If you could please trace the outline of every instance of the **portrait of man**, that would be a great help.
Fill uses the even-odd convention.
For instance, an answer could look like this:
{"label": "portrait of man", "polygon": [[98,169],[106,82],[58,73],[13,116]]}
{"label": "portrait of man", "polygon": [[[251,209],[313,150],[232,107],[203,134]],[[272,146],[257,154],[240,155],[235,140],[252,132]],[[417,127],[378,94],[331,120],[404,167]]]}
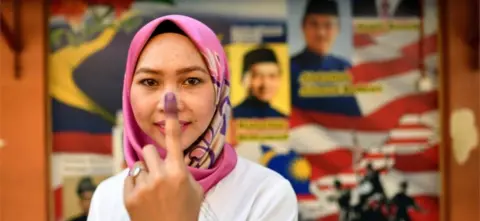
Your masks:
{"label": "portrait of man", "polygon": [[242,82],[247,91],[247,97],[238,105],[233,110],[233,114],[235,118],[266,118],[285,117],[283,114],[276,110],[271,105],[271,103],[279,91],[281,86],[282,71],[277,56],[273,50],[265,46],[261,46],[249,51],[244,55],[242,73]]}
{"label": "portrait of man", "polygon": [[81,210],[81,213],[74,217],[69,220],[71,221],[86,221],[88,216],[91,200],[93,196],[93,194],[96,188],[96,186],[93,181],[91,177],[85,177],[81,179],[77,185],[77,188],[76,193],[78,197]]}
{"label": "portrait of man", "polygon": [[354,17],[370,17],[391,18],[420,17],[421,11],[421,4],[419,0],[352,0],[352,11]]}
{"label": "portrait of man", "polygon": [[348,69],[352,66],[349,61],[331,53],[331,49],[339,34],[339,16],[338,5],[335,0],[311,0],[307,2],[301,26],[306,46],[303,51],[293,57],[292,62],[293,64],[302,66],[303,68],[316,70],[331,71],[336,71]]}
{"label": "portrait of man", "polygon": [[[319,75],[326,74],[331,74],[348,75],[348,72],[352,65],[347,59],[332,53],[332,48],[340,33],[340,27],[339,4],[345,1],[325,0],[307,0],[303,16],[301,19],[301,26],[300,30],[303,34],[305,44],[305,48],[299,53],[290,58],[291,90],[292,108],[299,110],[303,110],[354,116],[360,115],[361,111],[357,103],[355,96],[351,95],[327,96],[317,95],[319,96],[302,97],[299,92],[302,87],[300,80],[303,72],[312,72]],[[330,82],[331,86],[336,84],[336,82]]]}

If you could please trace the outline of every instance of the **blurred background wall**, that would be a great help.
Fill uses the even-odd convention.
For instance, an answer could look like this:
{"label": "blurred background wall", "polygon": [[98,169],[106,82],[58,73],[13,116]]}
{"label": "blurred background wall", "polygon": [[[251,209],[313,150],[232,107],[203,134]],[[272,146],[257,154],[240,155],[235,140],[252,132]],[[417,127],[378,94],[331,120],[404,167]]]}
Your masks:
{"label": "blurred background wall", "polygon": [[[45,1],[21,1],[21,5],[18,10],[18,14],[14,15],[13,1],[1,1],[2,23],[2,36],[5,36],[5,27],[14,28],[21,32],[21,37],[16,36],[11,39],[22,45],[21,53],[15,54],[4,37],[0,44],[0,132],[3,145],[0,151],[0,220],[48,220],[50,209],[49,203],[51,198],[51,193],[48,186],[50,182],[49,177],[50,166],[48,158],[49,152],[47,141],[49,137],[47,106],[47,47],[47,19],[46,14],[47,6]],[[15,69],[15,59],[17,59],[19,70]],[[18,79],[15,73],[21,75]],[[4,20],[7,25],[3,25]]]}
{"label": "blurred background wall", "polygon": [[[66,110],[65,101],[70,101],[70,107],[79,104],[78,100],[70,100],[54,95],[56,89],[68,95],[70,87],[51,88],[54,80],[52,67],[59,67],[61,62],[73,55],[83,55],[80,49],[53,61],[55,53],[68,46],[88,42],[106,32],[92,31],[91,37],[75,38],[62,34],[62,30],[82,30],[81,22],[82,8],[88,6],[71,1],[62,8],[52,7],[62,5],[57,1],[24,1],[19,1],[18,13],[15,13],[13,1],[3,1],[1,5],[2,19],[8,25],[2,26],[2,35],[7,36],[8,30],[13,31],[13,44],[4,37],[0,43],[0,140],[0,220],[62,220],[81,212],[82,199],[76,199],[72,192],[81,179],[88,187],[89,179],[82,179],[85,173],[94,176],[91,182],[96,184],[110,173],[115,159],[104,155],[115,154],[115,131],[116,113],[115,104],[103,103],[108,110],[91,108],[97,118],[95,126],[78,124],[71,126],[60,119],[85,116],[75,110]],[[441,142],[437,154],[432,161],[436,165],[440,175],[438,180],[427,181],[426,185],[438,187],[439,203],[436,214],[432,216],[416,214],[416,220],[480,220],[480,155],[478,145],[471,138],[479,135],[478,126],[480,122],[480,76],[478,65],[478,0],[459,0],[455,1],[437,0],[438,40],[438,104],[439,112],[438,123]],[[252,23],[268,26],[281,26],[294,22],[285,18],[300,18],[301,10],[292,12],[298,6],[286,1],[274,1],[278,5],[272,9],[271,2],[261,3],[249,14],[236,14],[245,21],[233,21],[247,26]],[[291,55],[302,47],[301,41],[286,45],[287,33],[261,40],[270,44],[287,61],[287,48]],[[340,56],[351,54],[356,43],[345,40],[351,33],[340,37],[351,45],[350,49],[337,42],[333,52]],[[116,36],[117,41],[123,42],[140,23],[130,19],[130,28],[126,27],[121,34]],[[117,17],[106,19],[107,23],[123,19],[120,12],[126,11],[130,6],[127,0],[123,5],[120,1],[115,9]],[[215,29],[224,30],[222,42],[227,45],[231,39],[229,26],[217,22]],[[253,44],[236,44],[227,46],[227,51],[242,53],[251,48]],[[291,107],[275,100],[272,106],[287,114],[291,113]],[[103,86],[91,83],[82,89],[94,92]],[[315,198],[312,193],[299,194],[299,201]],[[333,216],[312,212],[321,220],[330,220]],[[103,63],[98,59],[90,59],[91,65],[95,67]],[[176,10],[162,5],[158,10],[171,12]],[[112,91],[119,91],[119,85],[106,86]],[[238,92],[237,99],[240,104],[245,92]],[[224,15],[214,15],[202,19],[211,20]],[[237,41],[259,38],[249,35]],[[66,23],[57,18],[68,14]],[[245,11],[252,9],[244,1]],[[109,72],[121,72],[123,66]],[[178,11],[193,12],[188,7]],[[292,82],[284,81],[287,90]],[[90,73],[87,67],[79,73]],[[256,160],[256,154],[245,153]],[[137,3],[139,10],[148,10]],[[107,48],[103,53],[115,53],[115,49],[109,52]],[[101,15],[105,10],[99,7],[98,11]],[[70,191],[62,195],[62,188]],[[298,182],[297,177],[293,177],[291,182]],[[77,83],[86,83],[77,77]],[[15,41],[22,47],[16,49]],[[99,50],[102,46],[91,44]],[[240,148],[242,142],[235,140]],[[14,29],[20,30],[17,37]],[[77,153],[74,157],[67,153]],[[231,77],[240,79],[239,75]]]}

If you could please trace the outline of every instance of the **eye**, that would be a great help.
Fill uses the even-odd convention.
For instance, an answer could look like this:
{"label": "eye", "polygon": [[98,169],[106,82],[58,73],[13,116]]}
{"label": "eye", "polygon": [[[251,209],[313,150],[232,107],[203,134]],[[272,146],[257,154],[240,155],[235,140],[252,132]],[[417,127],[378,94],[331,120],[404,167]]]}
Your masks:
{"label": "eye", "polygon": [[158,82],[156,80],[152,79],[144,79],[140,81],[140,83],[146,86],[150,87],[157,86],[158,84]]}
{"label": "eye", "polygon": [[202,81],[201,79],[192,77],[190,78],[189,78],[184,81],[184,85],[196,85],[201,83]]}

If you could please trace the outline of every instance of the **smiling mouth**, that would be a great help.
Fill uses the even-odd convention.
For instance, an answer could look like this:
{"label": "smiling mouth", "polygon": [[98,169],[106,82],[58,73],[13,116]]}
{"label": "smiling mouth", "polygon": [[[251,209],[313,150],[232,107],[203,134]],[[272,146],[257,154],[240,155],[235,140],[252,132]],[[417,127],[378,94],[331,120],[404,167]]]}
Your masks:
{"label": "smiling mouth", "polygon": [[[154,123],[155,126],[159,129],[162,134],[165,134],[165,121],[160,122]],[[180,123],[180,127],[182,132],[186,130],[191,124],[191,122],[187,122],[182,121],[178,122]]]}

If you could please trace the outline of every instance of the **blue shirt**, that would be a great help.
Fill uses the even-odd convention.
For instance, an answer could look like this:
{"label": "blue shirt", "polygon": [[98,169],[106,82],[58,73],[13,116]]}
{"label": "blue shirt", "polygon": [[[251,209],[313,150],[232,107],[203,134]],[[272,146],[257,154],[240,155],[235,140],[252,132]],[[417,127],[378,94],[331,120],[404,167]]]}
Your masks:
{"label": "blue shirt", "polygon": [[249,97],[245,99],[242,103],[233,108],[233,117],[236,118],[275,118],[280,117],[278,118],[286,117],[283,114],[271,107],[269,103],[267,102],[261,101],[255,97],[253,96],[249,96]]}
{"label": "blue shirt", "polygon": [[340,114],[350,116],[361,116],[361,111],[357,103],[355,96],[346,96],[316,97],[300,97],[299,92],[300,86],[299,79],[303,71],[322,72],[341,72],[346,71],[351,68],[351,64],[346,60],[333,55],[325,55],[321,56],[305,49],[303,52],[291,58],[291,91],[292,107],[300,109],[335,114]]}

